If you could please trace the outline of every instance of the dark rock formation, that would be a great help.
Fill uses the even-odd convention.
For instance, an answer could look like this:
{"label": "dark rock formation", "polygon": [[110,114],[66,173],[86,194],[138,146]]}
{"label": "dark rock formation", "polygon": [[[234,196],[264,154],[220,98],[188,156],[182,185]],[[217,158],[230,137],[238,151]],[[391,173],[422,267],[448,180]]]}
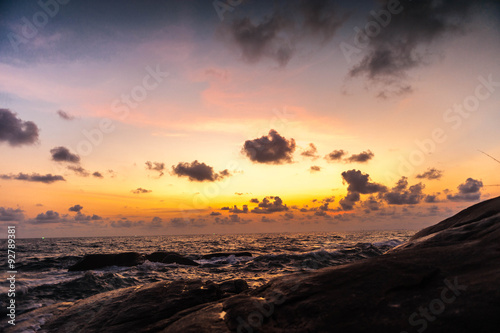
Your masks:
{"label": "dark rock formation", "polygon": [[86,270],[97,269],[110,266],[135,266],[143,263],[145,259],[143,255],[135,252],[126,252],[128,253],[110,254],[95,254],[85,255],[84,258],[68,269],[70,271],[81,271]]}
{"label": "dark rock formation", "polygon": [[386,254],[345,265],[279,277],[259,288],[228,297],[228,292],[245,290],[243,282],[231,282],[225,287],[208,282],[188,281],[162,282],[103,293],[68,305],[60,304],[26,313],[27,318],[50,313],[41,329],[49,332],[246,332],[421,332],[496,332],[500,324],[500,197],[476,205],[434,226],[417,233],[409,242]]}
{"label": "dark rock formation", "polygon": [[146,259],[153,262],[158,262],[167,264],[174,263],[185,265],[196,266],[200,265],[198,263],[175,252],[155,252],[151,254],[146,256]]}
{"label": "dark rock formation", "polygon": [[247,289],[248,285],[242,280],[233,280],[218,284],[209,281],[203,282],[199,280],[179,280],[172,282],[158,282],[142,286],[125,288],[96,295],[79,301],[60,303],[33,311],[27,314],[25,319],[21,318],[15,326],[8,329],[7,332],[23,332],[36,325],[35,322],[42,317],[49,318],[43,328],[42,332],[104,332],[110,333],[137,332],[158,332],[189,313],[197,310],[206,304],[232,295]]}
{"label": "dark rock formation", "polygon": [[249,252],[233,252],[235,253],[229,252],[226,252],[222,253],[213,253],[204,255],[200,258],[205,259],[210,259],[220,257],[227,257],[233,255],[236,257],[240,257],[245,256],[252,257],[252,254]]}

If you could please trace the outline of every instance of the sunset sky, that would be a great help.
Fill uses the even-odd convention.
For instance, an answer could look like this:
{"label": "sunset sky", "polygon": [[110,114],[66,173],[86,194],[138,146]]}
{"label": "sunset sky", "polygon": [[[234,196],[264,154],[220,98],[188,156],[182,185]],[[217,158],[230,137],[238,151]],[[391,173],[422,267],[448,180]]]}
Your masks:
{"label": "sunset sky", "polygon": [[4,1],[0,6],[0,218],[4,236],[8,225],[17,225],[17,237],[91,236],[399,229],[418,229],[435,223],[476,202],[500,195],[500,7],[493,1],[321,1],[93,1],[44,0],[38,1]]}

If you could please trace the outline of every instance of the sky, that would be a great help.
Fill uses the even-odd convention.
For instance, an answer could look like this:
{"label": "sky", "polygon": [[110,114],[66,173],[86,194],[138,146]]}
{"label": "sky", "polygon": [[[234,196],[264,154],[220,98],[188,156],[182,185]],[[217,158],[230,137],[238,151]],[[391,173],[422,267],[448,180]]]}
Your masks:
{"label": "sky", "polygon": [[426,0],[356,1],[304,0],[280,1],[226,0],[216,1],[107,1],[45,0],[37,1],[3,1],[0,6],[0,222],[2,238],[9,225],[16,225],[17,237],[56,237],[288,232],[420,229],[432,225],[479,201],[500,195],[500,130],[500,6],[494,1]]}

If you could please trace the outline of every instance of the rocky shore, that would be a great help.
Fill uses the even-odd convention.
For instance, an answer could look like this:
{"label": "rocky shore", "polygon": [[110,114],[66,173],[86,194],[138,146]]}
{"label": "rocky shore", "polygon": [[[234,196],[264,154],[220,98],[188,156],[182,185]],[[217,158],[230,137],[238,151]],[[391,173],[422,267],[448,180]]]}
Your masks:
{"label": "rocky shore", "polygon": [[[420,231],[407,242],[383,255],[345,265],[277,277],[258,289],[249,289],[244,280],[233,280],[217,284],[209,281],[183,280],[172,282],[158,282],[143,286],[126,288],[103,293],[75,302],[61,303],[32,311],[19,317],[16,325],[6,332],[20,332],[39,327],[41,332],[269,332],[496,332],[500,324],[500,197],[475,205],[435,225]],[[170,254],[155,255],[158,260],[182,260]],[[129,253],[126,262],[140,262],[141,258]],[[83,265],[75,269],[90,267]]]}

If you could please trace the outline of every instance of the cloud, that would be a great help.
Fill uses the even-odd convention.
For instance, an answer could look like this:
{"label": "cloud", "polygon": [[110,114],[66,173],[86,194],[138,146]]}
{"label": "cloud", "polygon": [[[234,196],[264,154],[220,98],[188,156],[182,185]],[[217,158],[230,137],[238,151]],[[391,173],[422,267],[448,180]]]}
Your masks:
{"label": "cloud", "polygon": [[227,28],[225,32],[229,33],[229,39],[240,49],[243,60],[254,64],[264,57],[270,58],[278,62],[280,66],[286,65],[291,58],[293,53],[293,49],[288,41],[283,39],[279,35],[290,23],[280,14],[276,12],[259,23],[255,23],[248,17],[234,20]]}
{"label": "cloud", "polygon": [[205,223],[205,219],[201,218],[183,218],[178,217],[170,219],[170,225],[173,227],[178,228],[193,227],[197,227],[199,228],[204,227],[208,224]]}
{"label": "cloud", "polygon": [[397,183],[397,185],[388,192],[384,194],[383,198],[385,199],[388,204],[395,205],[402,205],[407,204],[412,205],[420,203],[425,196],[422,192],[425,186],[421,183],[413,185],[408,188],[408,182],[407,177],[402,177]]}
{"label": "cloud", "polygon": [[365,163],[372,159],[374,156],[374,155],[369,149],[368,151],[364,151],[358,154],[354,154],[344,160],[347,162],[350,163]]}
{"label": "cloud", "polygon": [[0,207],[0,221],[5,222],[16,222],[24,220],[24,211],[18,208],[17,209]]}
{"label": "cloud", "polygon": [[345,197],[340,200],[339,201],[340,207],[341,205],[342,210],[346,211],[353,210],[355,205],[359,200],[360,202],[360,194],[357,192],[348,192],[348,193]]}
{"label": "cloud", "polygon": [[321,171],[321,167],[317,166],[311,166],[310,168],[310,172],[312,173]]}
{"label": "cloud", "polygon": [[343,156],[347,154],[348,153],[343,150],[335,150],[325,156],[324,158],[328,161],[330,162],[339,161],[341,160]]}
{"label": "cloud", "polygon": [[212,212],[211,211],[210,216],[218,216],[223,215],[219,212]]}
{"label": "cloud", "polygon": [[20,180],[32,182],[40,182],[48,184],[58,181],[65,181],[64,177],[59,175],[45,174],[47,175],[41,175],[37,173],[32,173],[31,175],[22,173],[17,174],[19,175],[11,175],[13,174],[5,175],[6,174],[0,175],[0,179],[13,180]]}
{"label": "cloud", "polygon": [[8,109],[0,109],[0,142],[6,142],[12,146],[17,146],[34,144],[38,141],[39,133],[39,129],[36,124],[30,121],[24,121],[18,118],[16,114],[12,112]]}
{"label": "cloud", "polygon": [[314,159],[320,158],[319,157],[319,155],[317,155],[317,150],[316,146],[312,143],[310,143],[309,146],[309,148],[304,150],[301,154],[303,156],[308,157]]}
{"label": "cloud", "polygon": [[57,115],[61,118],[65,120],[73,120],[74,118],[75,117],[66,112],[62,110],[58,110],[57,113]]}
{"label": "cloud", "polygon": [[78,205],[75,205],[69,208],[69,211],[75,212],[79,213],[83,208],[81,205],[77,204]]}
{"label": "cloud", "polygon": [[130,191],[134,194],[138,194],[151,193],[152,191],[153,190],[149,190],[141,188],[137,188],[137,189]]}
{"label": "cloud", "polygon": [[295,141],[293,138],[289,140],[278,134],[276,130],[271,129],[268,135],[252,140],[245,141],[242,151],[251,161],[258,163],[276,164],[291,163],[293,159],[293,154],[296,147]]}
{"label": "cloud", "polygon": [[97,172],[95,172],[91,175],[97,178],[104,178],[104,177],[101,173],[96,171]]}
{"label": "cloud", "polygon": [[429,168],[428,170],[423,173],[416,176],[416,178],[422,179],[435,180],[439,180],[442,176],[443,172],[434,168]]}
{"label": "cloud", "polygon": [[215,218],[215,222],[216,224],[225,225],[241,224],[245,224],[249,222],[250,222],[250,220],[242,219],[236,214],[231,214],[233,215],[229,215],[229,217],[225,217],[221,218],[222,217],[217,217]]}
{"label": "cloud", "polygon": [[303,30],[309,32],[308,36],[318,36],[325,42],[333,38],[336,32],[344,22],[347,17],[345,15],[342,17],[337,17],[336,9],[333,5],[334,1],[322,0],[301,0],[299,4],[299,9],[303,16]]}
{"label": "cloud", "polygon": [[364,200],[361,204],[365,209],[365,212],[368,213],[372,211],[378,211],[382,207],[382,203],[377,200],[374,196],[370,196],[368,199]]}
{"label": "cloud", "polygon": [[249,201],[252,203],[259,203],[260,202],[259,199],[255,198],[253,198]]}
{"label": "cloud", "polygon": [[294,216],[293,212],[286,212],[283,216],[285,220],[291,220],[295,217]]}
{"label": "cloud", "polygon": [[86,215],[79,212],[75,215],[74,220],[78,222],[97,221],[103,220],[102,217],[94,214],[92,215]]}
{"label": "cloud", "polygon": [[141,221],[132,221],[128,219],[124,218],[126,219],[116,220],[118,221],[112,221],[110,224],[111,227],[118,228],[128,228],[142,226],[144,225],[144,221],[140,220]]}
{"label": "cloud", "polygon": [[51,149],[50,151],[52,158],[53,161],[61,162],[78,163],[80,162],[80,158],[78,155],[74,154],[71,153],[68,148],[61,146]]}
{"label": "cloud", "polygon": [[346,16],[339,16],[332,0],[302,0],[297,3],[287,3],[285,8],[281,9],[275,6],[273,12],[260,19],[246,17],[235,19],[227,26],[222,31],[226,36],[241,52],[243,59],[250,63],[255,63],[264,58],[272,59],[281,66],[285,66],[294,55],[296,42],[304,41],[310,43],[315,40],[319,40],[320,44],[324,44],[332,39],[339,27],[344,23]]}
{"label": "cloud", "polygon": [[148,161],[146,162],[145,162],[147,170],[150,170],[158,172],[160,177],[164,175],[165,165],[164,163],[158,162],[154,162]]}
{"label": "cloud", "polygon": [[243,205],[241,210],[236,206],[238,205],[234,205],[233,208],[229,209],[229,212],[236,213],[234,214],[241,213],[248,213],[249,209],[248,210],[248,205]]}
{"label": "cloud", "polygon": [[468,178],[465,183],[461,184],[457,187],[460,193],[454,195],[450,194],[447,195],[448,200],[455,201],[475,201],[480,200],[481,194],[481,189],[483,185],[482,181],[471,179],[473,178]]}
{"label": "cloud", "polygon": [[178,166],[172,166],[173,173],[179,177],[188,177],[190,181],[196,181],[201,182],[206,181],[210,181],[212,182],[221,180],[226,177],[231,176],[231,173],[226,169],[217,173],[218,172],[214,172],[213,167],[209,166],[205,163],[201,163],[196,160],[191,163],[185,162],[181,162],[176,165]]}
{"label": "cloud", "polygon": [[251,210],[252,213],[263,214],[268,214],[276,212],[288,211],[289,208],[285,205],[283,205],[283,202],[281,198],[277,196],[270,196],[266,197],[259,203],[257,207]]}
{"label": "cloud", "polygon": [[[400,13],[392,15],[390,23],[380,29],[379,33],[371,38],[361,37],[368,45],[366,54],[350,71],[350,76],[364,76],[373,81],[380,81],[395,88],[397,94],[407,90],[411,91],[411,87],[400,81],[406,77],[409,70],[419,67],[429,62],[429,56],[428,45],[446,36],[462,33],[466,30],[465,26],[474,2],[469,1],[444,0],[440,1],[422,0],[424,1],[406,1]],[[382,1],[382,6],[386,7],[388,1]],[[368,19],[375,22],[373,16]]]}
{"label": "cloud", "polygon": [[74,172],[78,175],[84,177],[88,177],[90,174],[91,173],[82,167],[80,166],[74,166],[70,165],[66,168]]}
{"label": "cloud", "polygon": [[352,170],[346,171],[341,174],[345,182],[348,183],[348,192],[356,192],[362,194],[371,194],[379,192],[384,192],[388,190],[384,185],[370,182],[370,178],[368,174],[362,174],[360,170]]}
{"label": "cloud", "polygon": [[61,216],[58,212],[51,210],[49,210],[44,213],[43,212],[39,214],[32,220],[29,222],[42,223],[54,223],[65,222],[69,221],[67,219],[68,215],[63,215]]}

